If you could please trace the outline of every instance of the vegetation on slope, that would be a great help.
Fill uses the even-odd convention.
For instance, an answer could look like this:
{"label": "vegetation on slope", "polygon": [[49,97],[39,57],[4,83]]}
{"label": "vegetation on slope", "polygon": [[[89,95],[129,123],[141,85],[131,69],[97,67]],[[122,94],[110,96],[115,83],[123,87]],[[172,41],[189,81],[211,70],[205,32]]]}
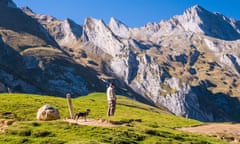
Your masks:
{"label": "vegetation on slope", "polygon": [[[112,143],[121,144],[132,143],[130,144],[139,143],[153,144],[160,143],[191,143],[195,144],[210,143],[225,143],[225,142],[206,136],[182,132],[175,129],[181,127],[193,126],[201,124],[200,122],[189,119],[185,119],[181,117],[174,116],[160,109],[156,108],[134,101],[122,96],[118,96],[116,115],[110,118],[106,116],[107,106],[106,98],[104,93],[93,93],[89,95],[76,98],[72,100],[74,108],[74,111],[83,111],[88,108],[90,108],[91,112],[88,119],[100,119],[114,123],[120,123],[125,125],[108,127],[104,126],[89,126],[73,124],[62,121],[69,116],[67,103],[66,99],[57,97],[44,96],[24,94],[0,94],[0,114],[7,112],[12,112],[17,116],[10,118],[4,117],[0,117],[1,121],[4,119],[10,121],[14,121],[14,123],[4,130],[6,131],[0,134],[0,143],[10,143],[14,144],[21,143],[38,143],[61,144],[65,143],[72,144],[89,143],[93,144],[102,143]],[[38,108],[45,104],[50,104],[59,109],[61,116],[61,120],[44,122],[36,121],[36,115]]]}

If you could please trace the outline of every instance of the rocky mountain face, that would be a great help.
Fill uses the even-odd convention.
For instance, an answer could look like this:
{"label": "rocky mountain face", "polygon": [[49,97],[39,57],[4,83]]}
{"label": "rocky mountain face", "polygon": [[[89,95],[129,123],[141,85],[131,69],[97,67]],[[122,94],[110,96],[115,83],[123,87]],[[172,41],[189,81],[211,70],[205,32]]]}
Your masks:
{"label": "rocky mountain face", "polygon": [[25,13],[20,9],[16,7],[12,7],[13,3],[12,1],[1,1],[0,6],[0,57],[0,83],[1,87],[0,91],[6,91],[8,87],[12,92],[19,92],[36,93],[50,95],[63,96],[67,93],[71,93],[74,95],[84,95],[93,90],[101,89],[104,87],[97,87],[89,83],[84,79],[84,75],[89,75],[93,83],[103,83],[96,77],[95,73],[90,71],[82,65],[77,63],[65,52],[61,49],[59,45],[46,29],[45,29],[43,25]]}
{"label": "rocky mountain face", "polygon": [[[86,18],[84,24],[80,25],[69,19],[62,21],[50,16],[35,13],[27,7],[20,9],[16,7],[9,6],[7,2],[14,3],[8,0],[0,4],[1,6],[0,19],[0,91],[4,91],[7,87],[11,87],[14,91],[33,93],[42,93],[52,95],[62,96],[69,92],[75,95],[84,95],[93,91],[105,91],[107,83],[111,81],[117,84],[117,93],[158,106],[163,106],[171,112],[177,115],[204,121],[239,121],[240,117],[238,114],[240,111],[239,95],[240,53],[238,49],[240,48],[240,22],[218,13],[212,13],[197,5],[188,9],[181,15],[175,16],[168,20],[157,23],[149,23],[142,27],[136,28],[130,28],[118,20],[111,18],[108,25],[104,21],[92,18]],[[13,25],[16,18],[18,26]],[[7,18],[10,22],[2,21]],[[26,27],[26,21],[30,24]]]}

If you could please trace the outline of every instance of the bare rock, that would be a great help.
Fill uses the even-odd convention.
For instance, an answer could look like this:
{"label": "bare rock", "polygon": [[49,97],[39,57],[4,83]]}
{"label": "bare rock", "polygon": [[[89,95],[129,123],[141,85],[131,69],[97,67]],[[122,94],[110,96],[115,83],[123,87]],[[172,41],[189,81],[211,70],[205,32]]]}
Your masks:
{"label": "bare rock", "polygon": [[50,120],[55,120],[60,119],[60,114],[58,110],[59,109],[57,109],[52,106],[48,104],[45,105],[38,109],[37,116],[37,120],[47,121]]}

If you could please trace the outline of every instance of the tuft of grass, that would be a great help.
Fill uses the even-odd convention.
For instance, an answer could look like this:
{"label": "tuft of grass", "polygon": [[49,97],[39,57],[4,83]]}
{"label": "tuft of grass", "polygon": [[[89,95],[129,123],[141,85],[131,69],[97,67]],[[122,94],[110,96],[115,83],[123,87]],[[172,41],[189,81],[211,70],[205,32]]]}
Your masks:
{"label": "tuft of grass", "polygon": [[[0,144],[7,144],[12,143],[16,144],[24,143],[39,144],[43,143],[54,144],[81,144],[94,144],[109,143],[122,144],[127,143],[136,144],[141,143],[146,144],[169,143],[198,144],[196,143],[222,144],[227,143],[212,137],[182,132],[175,129],[181,127],[200,125],[201,122],[176,116],[173,115],[161,109],[137,102],[122,96],[117,96],[117,104],[115,117],[106,117],[107,109],[107,104],[106,95],[103,93],[93,93],[88,95],[72,99],[74,112],[83,111],[90,107],[91,111],[89,119],[103,120],[119,125],[112,127],[90,126],[80,125],[64,122],[63,119],[69,117],[67,102],[65,98],[46,96],[27,94],[0,94],[0,113],[9,112],[16,114],[18,119],[13,118],[15,122],[6,129],[4,133],[0,133]],[[38,108],[45,104],[50,104],[59,109],[61,120],[43,122],[41,121],[36,121],[36,115]]]}

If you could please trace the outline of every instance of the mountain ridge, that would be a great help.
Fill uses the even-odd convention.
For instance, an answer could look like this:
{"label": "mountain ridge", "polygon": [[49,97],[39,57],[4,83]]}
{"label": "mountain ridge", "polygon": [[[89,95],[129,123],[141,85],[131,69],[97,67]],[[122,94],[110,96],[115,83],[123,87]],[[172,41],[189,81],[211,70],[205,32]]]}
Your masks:
{"label": "mountain ridge", "polygon": [[[50,16],[40,14],[36,14],[28,8],[23,8],[23,11],[33,20],[44,28],[43,31],[49,35],[55,42],[46,44],[37,43],[38,45],[25,47],[20,56],[29,57],[24,59],[22,66],[26,70],[28,75],[32,73],[31,81],[38,84],[41,89],[46,90],[44,93],[63,96],[69,92],[75,95],[85,95],[92,91],[105,91],[106,85],[110,82],[116,83],[117,87],[117,93],[151,104],[156,105],[163,106],[176,115],[195,119],[203,121],[239,121],[240,117],[236,115],[240,111],[238,89],[240,87],[239,74],[239,54],[238,49],[240,45],[239,36],[239,22],[219,14],[209,12],[200,6],[196,5],[186,10],[182,15],[174,16],[168,20],[162,21],[158,23],[149,23],[142,27],[136,28],[130,28],[115,18],[111,18],[109,24],[94,18],[86,18],[84,24],[80,25],[69,19],[62,21]],[[15,87],[12,82],[5,79],[0,79],[1,83]],[[3,38],[3,42],[11,46],[16,39],[12,41],[6,41],[9,37],[8,35]],[[27,68],[23,65],[31,65],[31,70]],[[21,90],[23,86],[19,86],[20,91],[27,92],[26,90]],[[216,28],[214,23],[220,23]],[[29,40],[22,44],[28,44]],[[43,92],[39,90],[35,92]],[[221,104],[225,104],[223,108]]]}

